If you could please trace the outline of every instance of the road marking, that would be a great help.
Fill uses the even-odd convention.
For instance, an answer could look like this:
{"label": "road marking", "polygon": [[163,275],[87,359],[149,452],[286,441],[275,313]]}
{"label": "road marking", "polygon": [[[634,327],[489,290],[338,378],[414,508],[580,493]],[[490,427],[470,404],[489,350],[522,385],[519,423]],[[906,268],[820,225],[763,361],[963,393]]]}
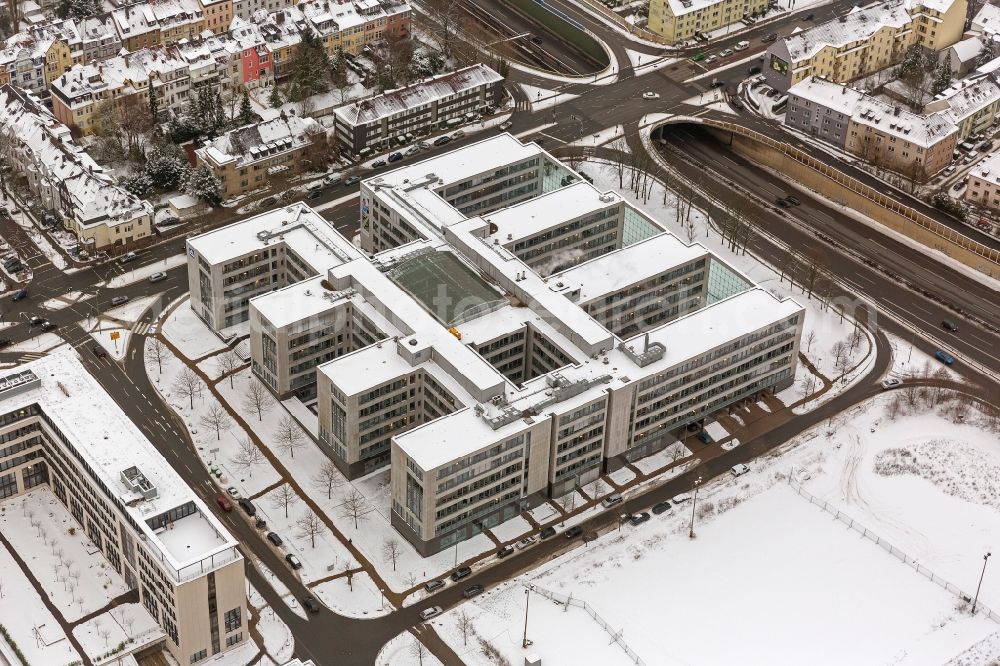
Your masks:
{"label": "road marking", "polygon": [[156,425],[165,433],[167,433],[168,432],[166,428],[164,427],[162,423],[157,422]]}

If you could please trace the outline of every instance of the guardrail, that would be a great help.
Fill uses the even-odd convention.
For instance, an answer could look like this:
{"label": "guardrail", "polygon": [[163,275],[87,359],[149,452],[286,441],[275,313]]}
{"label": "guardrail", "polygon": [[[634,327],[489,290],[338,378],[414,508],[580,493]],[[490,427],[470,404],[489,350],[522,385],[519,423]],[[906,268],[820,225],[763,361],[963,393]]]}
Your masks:
{"label": "guardrail", "polygon": [[[844,512],[804,490],[802,485],[792,480],[789,475],[788,483],[797,494],[823,510],[862,536],[870,540],[929,580],[965,601],[971,600],[972,596],[957,586],[938,575],[909,555],[857,521]],[[978,602],[976,608],[984,613],[989,618],[1000,624],[1000,615],[981,602]]]}
{"label": "guardrail", "polygon": [[626,644],[622,636],[624,630],[614,631],[609,623],[603,620],[599,615],[586,601],[563,595],[550,591],[530,583],[523,583],[526,588],[563,606],[565,611],[569,606],[583,609],[611,638],[613,643],[617,643],[637,666],[646,666],[645,662]]}

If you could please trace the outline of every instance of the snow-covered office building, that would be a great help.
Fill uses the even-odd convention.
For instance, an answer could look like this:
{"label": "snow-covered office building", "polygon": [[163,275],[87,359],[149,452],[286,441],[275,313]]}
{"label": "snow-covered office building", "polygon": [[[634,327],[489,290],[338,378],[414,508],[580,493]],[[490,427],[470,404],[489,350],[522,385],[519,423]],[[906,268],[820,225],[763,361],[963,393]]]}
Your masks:
{"label": "snow-covered office building", "polygon": [[[340,234],[301,203],[189,240],[189,269],[195,310],[247,309],[255,373],[273,388],[291,376],[302,384],[295,392],[316,399],[318,439],[331,459],[352,478],[391,464],[392,523],[419,551],[430,554],[512,517],[545,497],[559,496],[631,461],[664,449],[684,428],[739,400],[791,385],[805,311],[791,299],[780,300],[754,285],[699,244],[686,244],[613,192],[600,192],[543,150],[504,134],[362,181],[360,251],[341,238],[329,252],[299,230],[303,219],[329,239]],[[297,243],[296,256],[314,250],[305,278],[295,283],[280,275],[249,299],[210,279],[213,270],[252,254],[269,262],[259,276],[281,270],[280,256]]]}
{"label": "snow-covered office building", "polygon": [[67,350],[0,372],[0,502],[46,483],[130,589],[137,590],[141,602],[163,630],[165,646],[180,664],[196,664],[246,641],[248,634],[244,561],[234,539],[84,367],[75,352]]}

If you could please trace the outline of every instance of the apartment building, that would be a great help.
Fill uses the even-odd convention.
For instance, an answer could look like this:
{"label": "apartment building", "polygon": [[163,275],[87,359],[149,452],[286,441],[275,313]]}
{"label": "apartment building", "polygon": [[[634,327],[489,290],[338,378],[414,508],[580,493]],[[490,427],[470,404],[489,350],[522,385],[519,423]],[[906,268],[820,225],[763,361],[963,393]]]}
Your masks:
{"label": "apartment building", "polygon": [[131,589],[138,591],[139,599],[165,633],[165,646],[178,663],[197,664],[244,643],[249,636],[245,589],[245,567],[236,541],[92,376],[87,373],[75,352],[68,349],[4,371],[0,386],[0,500],[15,497],[44,483],[65,507],[93,545]]}
{"label": "apartment building", "polygon": [[[803,319],[803,308],[757,287],[698,244],[686,244],[614,193],[601,193],[537,146],[504,134],[362,181],[360,252],[302,204],[270,212],[187,241],[193,307],[211,324],[223,314],[248,313],[254,373],[280,396],[287,391],[316,401],[318,438],[328,456],[351,478],[391,465],[393,525],[422,553],[432,553],[510,518],[542,498],[559,496],[603,473],[667,447],[685,427],[734,402],[792,383]],[[283,271],[291,246],[295,255],[318,251],[294,276]]]}
{"label": "apartment building", "polygon": [[423,133],[452,119],[460,119],[467,114],[475,114],[485,107],[499,107],[503,98],[503,77],[485,65],[477,64],[449,73],[443,74],[409,86],[339,107],[334,111],[336,136],[339,143],[356,154],[365,149],[386,145],[396,137],[411,133]]}
{"label": "apartment building", "polygon": [[990,209],[1000,209],[1000,156],[995,154],[978,164],[969,172],[967,186],[963,196],[968,203]]}
{"label": "apartment building", "polygon": [[73,139],[69,127],[59,122],[37,98],[15,86],[5,85],[0,88],[0,131],[6,135],[4,161],[12,166],[13,172],[24,177],[29,190],[43,208],[58,210],[65,229],[75,234],[82,248],[92,252],[98,250],[119,253],[150,240],[153,211],[151,205],[117,186],[113,177],[105,172]]}
{"label": "apartment building", "polygon": [[44,99],[48,97],[48,85],[73,64],[72,55],[68,35],[54,25],[36,27],[16,34],[9,38],[0,52],[0,85],[9,84],[18,86]]}
{"label": "apartment building", "polygon": [[738,23],[745,17],[761,15],[768,10],[769,0],[650,0],[647,28],[662,36],[671,43],[677,43],[693,39],[696,35],[709,33],[724,27]]}
{"label": "apartment building", "polygon": [[839,83],[851,81],[898,63],[911,45],[917,44],[935,53],[962,39],[967,9],[967,0],[893,0],[885,3],[854,10],[838,18],[777,40],[765,52],[763,72],[769,85],[783,92],[808,77],[822,78]]}
{"label": "apartment building", "polygon": [[326,130],[312,118],[295,116],[282,116],[271,120],[235,129],[195,150],[198,163],[208,165],[223,184],[222,197],[227,198],[265,187],[272,178],[291,176],[301,172],[311,165],[310,150],[315,150],[314,141],[319,135],[325,137]]}

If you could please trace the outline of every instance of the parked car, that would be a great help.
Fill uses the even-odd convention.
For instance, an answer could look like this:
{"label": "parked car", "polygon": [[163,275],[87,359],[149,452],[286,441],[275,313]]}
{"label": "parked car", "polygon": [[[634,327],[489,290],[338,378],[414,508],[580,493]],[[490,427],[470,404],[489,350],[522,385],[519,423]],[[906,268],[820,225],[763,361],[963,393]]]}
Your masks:
{"label": "parked car", "polygon": [[534,537],[529,536],[519,540],[516,544],[517,549],[524,549],[529,547],[535,543]]}
{"label": "parked car", "polygon": [[407,149],[403,151],[404,156],[410,156],[415,154],[419,152],[419,148],[415,145],[410,145]]}
{"label": "parked car", "polygon": [[310,596],[306,596],[302,598],[302,604],[305,609],[311,614],[318,614],[321,608],[319,604],[314,597]]}
{"label": "parked car", "polygon": [[387,161],[382,159],[372,162],[370,169],[376,169],[381,168],[387,165]]}
{"label": "parked car", "polygon": [[466,566],[462,566],[454,571],[451,575],[451,579],[456,582],[462,579],[471,575],[472,571],[470,567]]}
{"label": "parked car", "polygon": [[698,433],[697,438],[698,440],[707,445],[712,443],[714,441],[707,431],[702,430],[702,431]]}
{"label": "parked car", "polygon": [[388,163],[392,163],[403,159],[403,154],[400,152],[395,152],[391,154],[387,158]]}
{"label": "parked car", "polygon": [[515,552],[515,548],[511,545],[507,545],[497,551],[496,555],[498,559],[502,559],[507,557]]}
{"label": "parked car", "polygon": [[223,511],[227,513],[231,512],[233,509],[233,505],[225,495],[220,494],[216,498],[216,502]]}
{"label": "parked car", "polygon": [[423,140],[416,143],[417,147],[423,150],[429,149],[432,145],[428,142]]}
{"label": "parked car", "polygon": [[895,378],[887,378],[881,382],[881,386],[883,390],[890,390],[899,387],[902,383],[901,379]]}
{"label": "parked car", "polygon": [[509,121],[505,121],[507,122],[502,123],[498,126],[499,130],[504,131],[509,130],[513,123]]}
{"label": "parked car", "polygon": [[564,536],[568,539],[574,539],[582,534],[582,528],[579,526],[572,526],[564,532]]}
{"label": "parked car", "polygon": [[361,181],[361,177],[353,175],[344,180],[344,186],[351,186]]}
{"label": "parked car", "polygon": [[622,496],[618,493],[613,493],[602,500],[601,505],[606,509],[611,507],[623,501]]}
{"label": "parked car", "polygon": [[531,36],[530,41],[535,44],[537,45],[541,45],[543,43],[541,38],[537,36]]}
{"label": "parked car", "polygon": [[637,526],[649,520],[651,515],[647,512],[642,512],[637,514],[632,515],[629,521],[633,526]]}
{"label": "parked car", "polygon": [[777,37],[777,34],[772,32],[768,34],[761,38],[761,41],[765,43],[770,43],[776,41]]}
{"label": "parked car", "polygon": [[952,365],[955,361],[954,357],[947,353],[941,350],[939,350],[935,353],[935,357],[940,361],[947,365]]}
{"label": "parked car", "polygon": [[653,506],[651,510],[654,515],[659,515],[672,509],[672,504],[668,501],[660,502]]}
{"label": "parked car", "polygon": [[266,536],[267,540],[275,546],[279,547],[284,543],[280,536],[276,533],[272,531],[273,532],[268,532]]}
{"label": "parked car", "polygon": [[315,190],[309,191],[306,198],[312,200],[320,198],[322,196],[322,192],[319,188]]}
{"label": "parked car", "polygon": [[480,594],[484,591],[484,587],[480,584],[476,584],[466,589],[463,593],[463,598],[470,599]]}
{"label": "parked car", "polygon": [[292,567],[290,568],[297,570],[302,568],[302,564],[300,560],[293,554],[287,554],[285,557],[286,562]]}
{"label": "parked car", "polygon": [[808,13],[804,18],[805,21],[810,21],[814,19],[814,13]]}
{"label": "parked car", "polygon": [[342,177],[340,173],[335,173],[326,176],[322,181],[324,186],[331,186],[339,184],[342,180]]}
{"label": "parked car", "polygon": [[311,192],[320,190],[325,184],[321,181],[311,182],[307,187],[307,190]]}
{"label": "parked car", "polygon": [[98,358],[107,358],[107,351],[100,345],[96,345],[92,347],[93,354]]}
{"label": "parked car", "polygon": [[118,306],[126,303],[130,300],[130,296],[116,296],[111,299],[111,306]]}
{"label": "parked car", "polygon": [[431,592],[445,586],[445,582],[440,579],[436,579],[429,581],[424,584],[425,591]]}
{"label": "parked car", "polygon": [[148,281],[151,283],[156,283],[167,279],[167,272],[157,272],[148,277]]}
{"label": "parked car", "polygon": [[128,252],[122,256],[119,260],[120,264],[125,264],[130,263],[138,258],[137,254],[134,252]]}
{"label": "parked car", "polygon": [[237,500],[240,496],[240,492],[235,486],[231,486],[226,489],[227,494],[231,497]]}
{"label": "parked car", "polygon": [[945,176],[946,176],[950,175],[956,171],[957,167],[956,165],[952,164],[945,168],[942,172]]}
{"label": "parked car", "polygon": [[252,517],[256,515],[256,508],[250,500],[246,498],[239,498],[237,502],[241,508],[247,515]]}
{"label": "parked car", "polygon": [[424,610],[419,613],[421,620],[426,621],[441,614],[443,612],[441,606],[433,606]]}
{"label": "parked car", "polygon": [[18,290],[14,293],[12,297],[12,301],[16,302],[28,297],[28,292],[27,288],[23,288]]}
{"label": "parked car", "polygon": [[942,321],[942,327],[947,330],[951,332],[957,332],[958,328],[956,324],[950,320],[946,319]]}
{"label": "parked car", "polygon": [[647,91],[642,94],[642,98],[646,100],[655,100],[660,98],[660,96],[657,92]]}
{"label": "parked car", "polygon": [[747,473],[751,469],[745,464],[740,463],[731,467],[731,473],[737,477]]}
{"label": "parked car", "polygon": [[547,526],[540,531],[540,539],[546,539],[556,534],[555,528],[551,526]]}
{"label": "parked car", "polygon": [[761,65],[753,65],[748,68],[748,74],[751,75],[759,74],[760,73],[762,68]]}
{"label": "parked car", "polygon": [[459,129],[452,133],[451,138],[456,139],[457,139],[461,138],[465,136],[465,131],[461,129]]}
{"label": "parked car", "polygon": [[673,504],[678,505],[687,501],[691,501],[691,496],[686,494],[681,494],[674,496],[671,500]]}
{"label": "parked car", "polygon": [[436,146],[441,146],[446,144],[451,141],[451,137],[447,135],[443,135],[434,140],[433,145]]}
{"label": "parked car", "polygon": [[0,348],[9,346],[12,342],[11,339],[7,338],[0,338]]}

